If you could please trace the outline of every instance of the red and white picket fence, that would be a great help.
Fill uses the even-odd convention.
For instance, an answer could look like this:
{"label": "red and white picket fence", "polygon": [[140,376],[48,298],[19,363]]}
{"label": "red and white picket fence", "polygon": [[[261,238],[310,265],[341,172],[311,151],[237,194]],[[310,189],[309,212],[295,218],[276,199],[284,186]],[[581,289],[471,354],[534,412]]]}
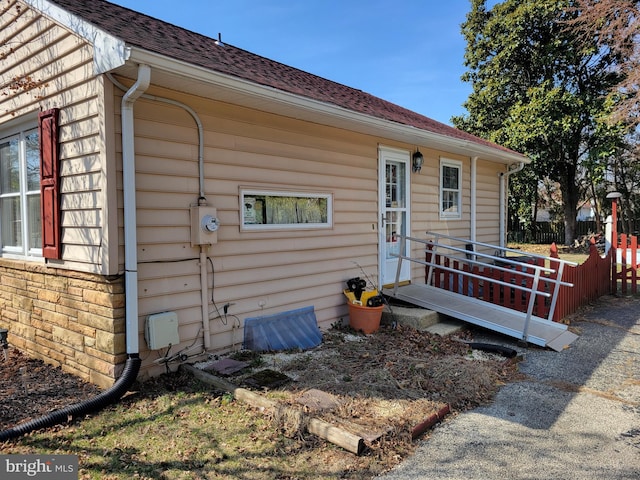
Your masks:
{"label": "red and white picket fence", "polygon": [[638,283],[640,280],[638,273],[639,257],[640,253],[638,250],[638,238],[632,235],[620,234],[612,249],[611,276],[611,293],[619,292],[623,295],[638,293]]}

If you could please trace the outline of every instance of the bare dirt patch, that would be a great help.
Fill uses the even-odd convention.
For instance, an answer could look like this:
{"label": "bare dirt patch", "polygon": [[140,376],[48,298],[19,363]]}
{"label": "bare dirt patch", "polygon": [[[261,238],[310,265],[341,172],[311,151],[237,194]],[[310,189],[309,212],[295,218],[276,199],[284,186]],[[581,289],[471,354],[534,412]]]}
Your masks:
{"label": "bare dirt patch", "polygon": [[[311,388],[329,393],[339,401],[338,407],[324,411],[311,412],[314,416],[346,430],[362,434],[383,432],[382,436],[366,442],[366,453],[358,463],[368,470],[385,471],[413,452],[416,443],[412,438],[412,429],[445,405],[450,405],[452,415],[490,401],[501,385],[518,378],[517,363],[512,359],[473,350],[460,340],[472,340],[472,331],[461,332],[457,339],[439,336],[402,326],[394,329],[386,326],[372,336],[359,334],[347,328],[326,332],[321,346],[313,350],[253,356],[254,367],[226,380],[242,386],[244,377],[262,369],[272,369],[286,374],[292,380],[279,388],[269,390],[253,389],[284,404],[304,409],[296,400]],[[7,428],[92,396],[99,392],[97,388],[38,360],[30,359],[12,348],[10,360],[0,364],[0,428]],[[355,461],[354,455],[338,449],[322,449],[323,442],[312,441],[302,426],[284,416],[275,414],[270,417],[274,436],[282,435],[300,443],[299,448],[327,456],[323,461],[351,464]],[[187,391],[197,380],[187,375],[168,374],[133,387],[137,395]],[[21,369],[29,373],[29,388],[23,388]],[[264,417],[264,413],[256,410],[255,415]]]}
{"label": "bare dirt patch", "polygon": [[[501,385],[518,377],[517,360],[471,349],[465,341],[472,340],[472,331],[464,331],[454,337],[443,337],[401,325],[395,328],[385,327],[373,335],[356,334],[348,328],[326,332],[321,347],[305,352],[289,352],[256,356],[251,352],[241,352],[231,357],[240,360],[254,362],[255,366],[227,378],[234,385],[244,386],[255,371],[275,371],[284,373],[292,380],[276,389],[263,389],[263,394],[352,433],[376,440],[366,442],[368,449],[381,455],[392,443],[394,449],[411,450],[413,428],[448,404],[454,414],[490,401]],[[314,410],[313,405],[299,400],[312,390],[328,393],[335,402],[332,408]],[[303,435],[303,425],[290,417],[276,415],[275,422],[287,436]]]}
{"label": "bare dirt patch", "polygon": [[[56,452],[80,455],[81,479],[176,478],[328,478],[369,479],[395,466],[414,451],[418,443],[410,438],[413,427],[444,405],[451,405],[451,413],[444,422],[461,412],[489,402],[502,384],[519,379],[517,360],[473,350],[464,342],[474,341],[474,329],[465,330],[452,337],[441,337],[401,326],[395,329],[385,326],[375,334],[363,335],[346,328],[325,332],[322,344],[314,350],[260,355],[243,353],[237,357],[252,363],[251,368],[226,380],[242,386],[246,376],[259,370],[270,369],[286,374],[292,381],[273,389],[250,388],[254,391],[287,405],[309,410],[297,401],[310,390],[322,390],[338,399],[337,407],[323,411],[306,412],[342,428],[375,432],[384,431],[384,435],[367,443],[364,455],[356,456],[304,432],[303,426],[284,415],[272,414],[233,401],[230,396],[200,383],[184,371],[168,374],[134,385],[131,392],[117,404],[81,421],[32,434],[15,443],[0,445],[0,453]],[[99,392],[98,388],[43,362],[29,358],[12,348],[9,361],[3,362],[0,355],[0,429],[7,428],[93,396]]]}

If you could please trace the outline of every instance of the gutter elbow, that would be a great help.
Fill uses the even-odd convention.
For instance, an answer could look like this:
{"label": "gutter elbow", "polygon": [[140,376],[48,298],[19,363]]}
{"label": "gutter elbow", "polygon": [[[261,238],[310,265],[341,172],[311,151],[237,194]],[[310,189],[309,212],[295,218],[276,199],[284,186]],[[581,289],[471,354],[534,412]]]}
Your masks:
{"label": "gutter elbow", "polygon": [[150,84],[151,70],[149,66],[141,63],[138,68],[138,77],[136,81],[123,96],[122,101],[122,108],[131,108],[133,104],[147,89]]}

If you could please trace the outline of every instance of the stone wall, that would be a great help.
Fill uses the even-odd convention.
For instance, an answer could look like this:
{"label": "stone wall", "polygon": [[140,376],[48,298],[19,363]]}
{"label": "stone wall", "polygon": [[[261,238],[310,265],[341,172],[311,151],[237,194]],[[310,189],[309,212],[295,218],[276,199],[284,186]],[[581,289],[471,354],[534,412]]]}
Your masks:
{"label": "stone wall", "polygon": [[41,359],[83,379],[104,388],[110,387],[119,374],[126,359],[125,330],[125,310],[124,277],[113,278],[49,267],[42,264],[0,258],[0,327],[9,329],[9,344],[33,357]]}

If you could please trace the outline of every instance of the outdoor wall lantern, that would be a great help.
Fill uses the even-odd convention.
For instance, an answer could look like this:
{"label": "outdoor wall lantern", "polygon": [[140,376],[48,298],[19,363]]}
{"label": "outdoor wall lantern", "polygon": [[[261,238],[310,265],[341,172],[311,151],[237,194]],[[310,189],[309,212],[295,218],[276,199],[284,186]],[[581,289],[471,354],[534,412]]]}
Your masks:
{"label": "outdoor wall lantern", "polygon": [[423,164],[424,162],[424,158],[422,154],[419,150],[420,149],[416,149],[416,152],[413,153],[412,158],[412,171],[415,173],[420,172]]}

